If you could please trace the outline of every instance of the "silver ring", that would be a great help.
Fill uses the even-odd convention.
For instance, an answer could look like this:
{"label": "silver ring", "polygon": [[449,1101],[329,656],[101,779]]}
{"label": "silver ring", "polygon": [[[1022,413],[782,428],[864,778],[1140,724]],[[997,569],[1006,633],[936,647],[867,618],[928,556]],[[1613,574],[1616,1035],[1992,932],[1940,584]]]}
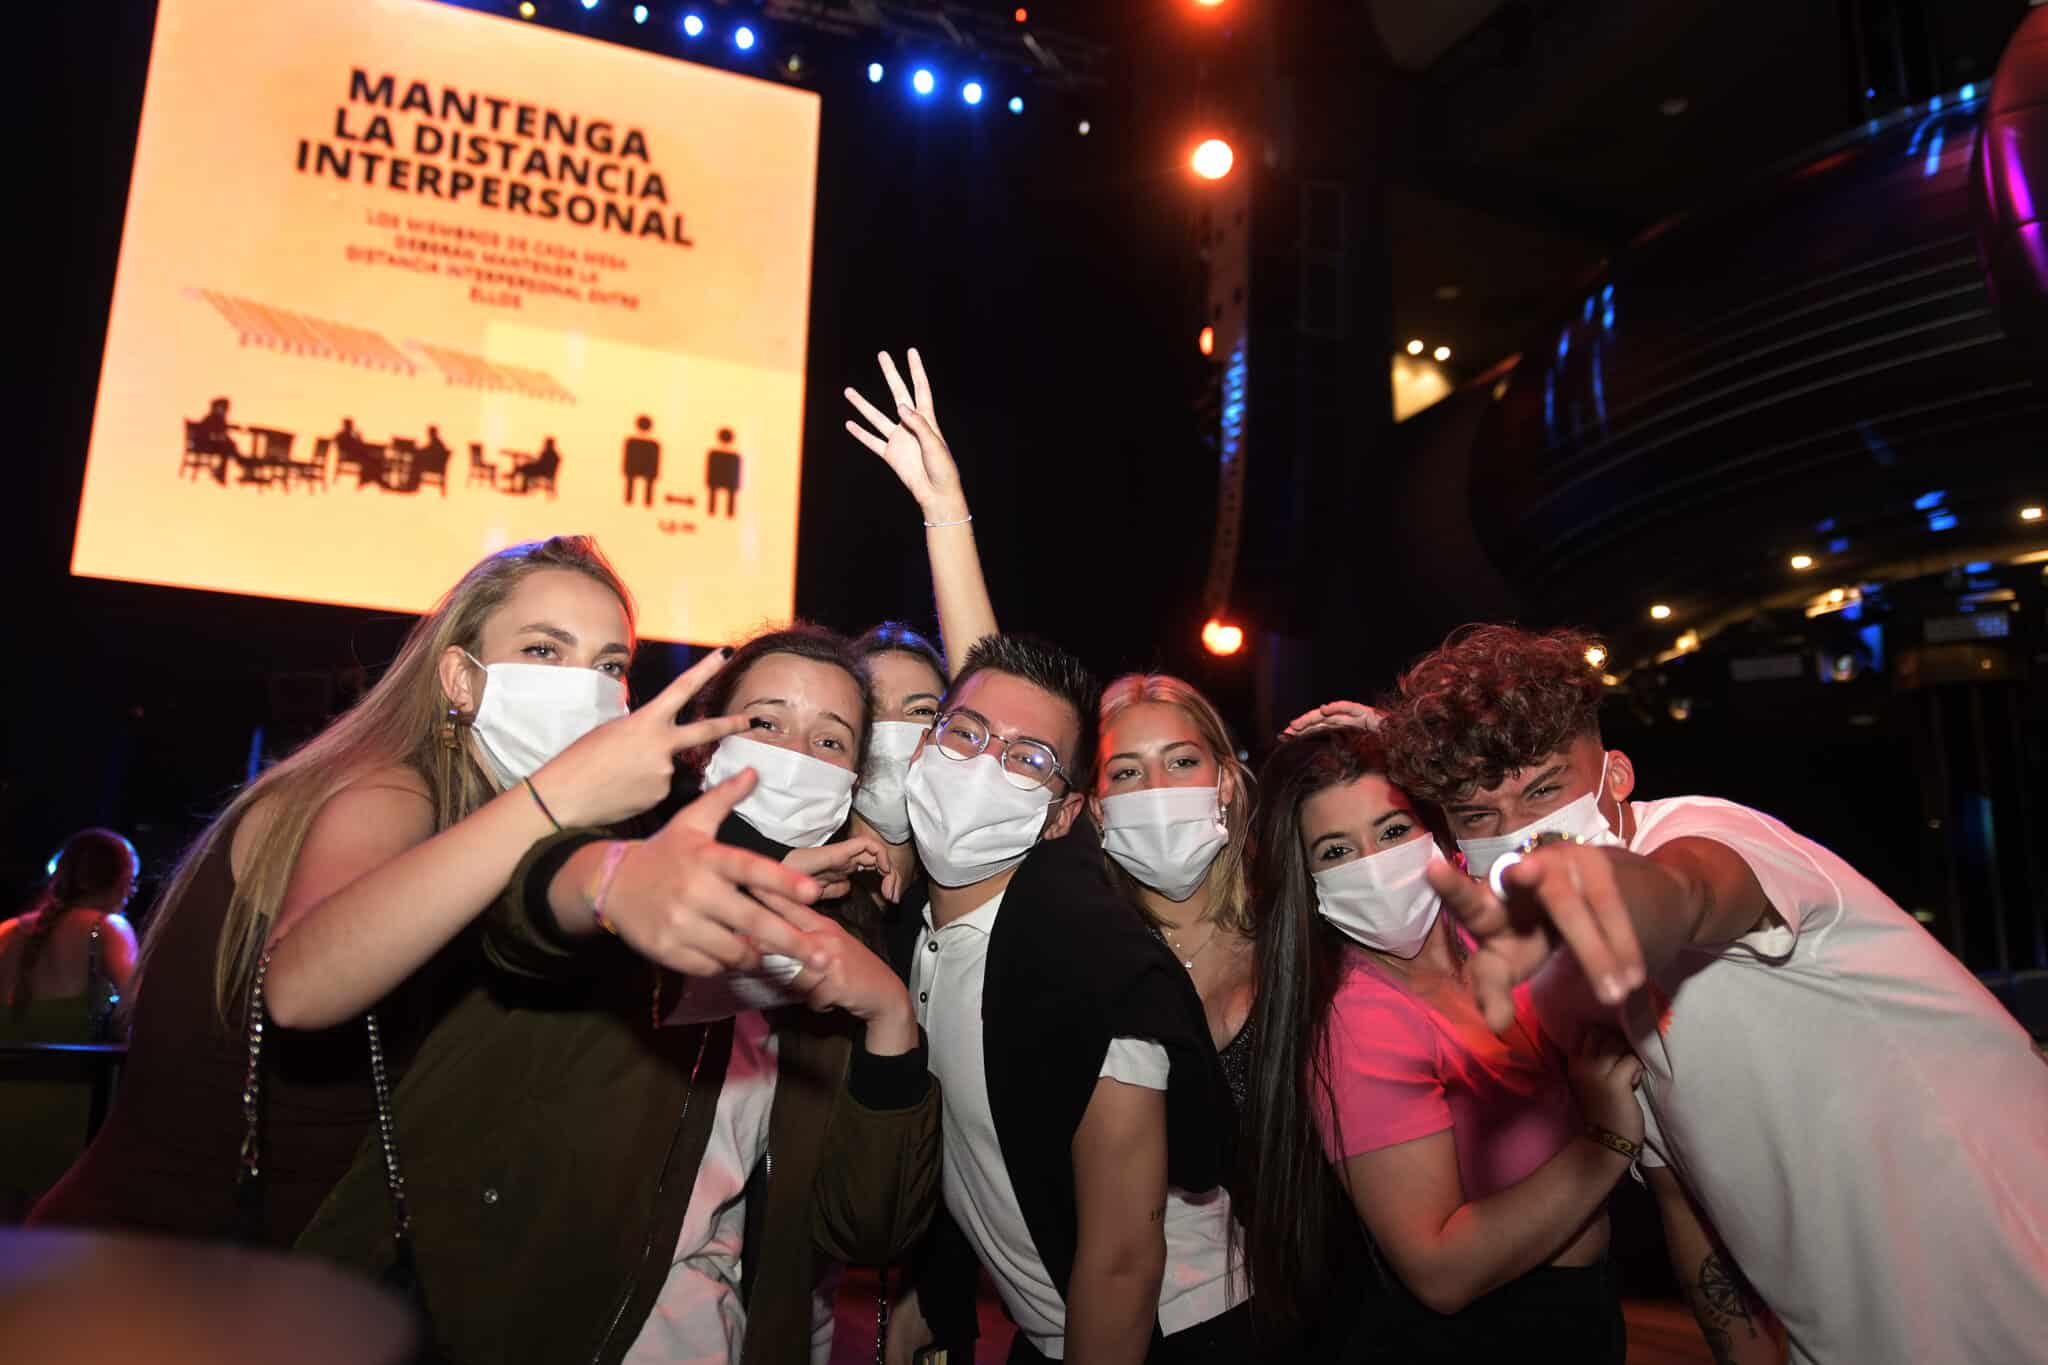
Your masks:
{"label": "silver ring", "polygon": [[1502,878],[1505,871],[1525,858],[1528,854],[1541,847],[1558,843],[1578,844],[1584,842],[1577,835],[1559,831],[1543,831],[1527,840],[1516,849],[1503,855],[1496,860],[1488,876],[1488,882],[1495,896],[1504,901],[1507,895]]}

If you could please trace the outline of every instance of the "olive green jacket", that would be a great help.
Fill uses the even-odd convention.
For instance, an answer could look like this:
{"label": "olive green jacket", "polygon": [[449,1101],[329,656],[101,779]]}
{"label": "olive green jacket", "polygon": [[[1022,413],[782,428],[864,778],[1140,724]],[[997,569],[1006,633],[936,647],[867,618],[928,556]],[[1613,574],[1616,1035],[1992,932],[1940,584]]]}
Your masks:
{"label": "olive green jacket", "polygon": [[[732,1041],[732,1023],[659,1028],[651,1022],[656,973],[614,940],[565,939],[538,895],[568,852],[594,835],[572,830],[535,847],[483,927],[483,977],[431,1034],[392,1098],[421,1284],[439,1344],[460,1365],[611,1365],[633,1345],[667,1277],[707,1140]],[[902,1057],[875,1057],[859,1049],[846,1016],[777,1010],[778,1076],[770,1122],[766,1190],[745,1255],[749,1293],[744,1365],[807,1365],[818,1258],[882,1265],[908,1250],[928,1224],[939,1194],[939,1097],[922,1047]],[[301,1238],[299,1248],[375,1274],[393,1259],[391,1204],[374,1135]],[[687,982],[670,974],[662,979],[665,1011]]]}

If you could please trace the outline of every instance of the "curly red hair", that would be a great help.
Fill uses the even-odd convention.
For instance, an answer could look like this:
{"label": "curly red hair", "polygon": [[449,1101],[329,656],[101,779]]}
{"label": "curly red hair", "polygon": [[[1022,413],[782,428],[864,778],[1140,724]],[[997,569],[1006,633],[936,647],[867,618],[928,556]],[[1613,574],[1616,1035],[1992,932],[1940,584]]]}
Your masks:
{"label": "curly red hair", "polygon": [[1474,625],[1453,632],[1438,649],[1423,657],[1399,679],[1400,700],[1383,724],[1392,775],[1412,796],[1441,804],[1467,799],[1474,791],[1494,788],[1510,774],[1560,750],[1580,734],[1598,734],[1598,709],[1605,689],[1600,670],[1587,661],[1594,638],[1575,629],[1535,633],[1504,625]]}

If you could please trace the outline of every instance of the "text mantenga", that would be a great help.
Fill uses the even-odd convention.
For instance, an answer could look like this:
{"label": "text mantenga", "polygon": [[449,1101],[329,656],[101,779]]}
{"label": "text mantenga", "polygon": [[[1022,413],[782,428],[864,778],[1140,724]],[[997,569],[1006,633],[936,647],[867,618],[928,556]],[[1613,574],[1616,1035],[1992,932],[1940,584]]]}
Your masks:
{"label": "text mantenga", "polygon": [[[670,208],[665,180],[651,165],[645,135],[640,131],[488,95],[413,82],[401,88],[388,73],[373,81],[360,67],[351,72],[349,102],[336,108],[331,139],[298,139],[295,164],[297,171],[531,216],[689,247],[683,214]],[[401,153],[401,133],[385,111],[411,116],[409,144]]]}

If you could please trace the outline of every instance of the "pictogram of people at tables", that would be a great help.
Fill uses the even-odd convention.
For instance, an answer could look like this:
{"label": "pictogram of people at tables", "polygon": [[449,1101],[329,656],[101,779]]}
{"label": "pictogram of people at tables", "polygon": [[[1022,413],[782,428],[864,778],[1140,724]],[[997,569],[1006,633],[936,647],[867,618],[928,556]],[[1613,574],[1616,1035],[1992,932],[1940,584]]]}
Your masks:
{"label": "pictogram of people at tables", "polygon": [[[346,415],[335,433],[315,438],[309,457],[295,458],[296,433],[230,419],[231,399],[213,398],[204,417],[186,422],[180,477],[211,476],[217,484],[292,490],[294,486],[323,491],[353,475],[356,490],[370,488],[410,495],[434,485],[445,498],[453,452],[436,425],[429,424],[423,437],[396,436],[373,442]],[[483,442],[469,442],[466,488],[480,485],[517,496],[543,491],[550,499],[556,495],[563,457],[552,435],[546,435],[538,450],[499,450],[503,463],[486,457]]]}

